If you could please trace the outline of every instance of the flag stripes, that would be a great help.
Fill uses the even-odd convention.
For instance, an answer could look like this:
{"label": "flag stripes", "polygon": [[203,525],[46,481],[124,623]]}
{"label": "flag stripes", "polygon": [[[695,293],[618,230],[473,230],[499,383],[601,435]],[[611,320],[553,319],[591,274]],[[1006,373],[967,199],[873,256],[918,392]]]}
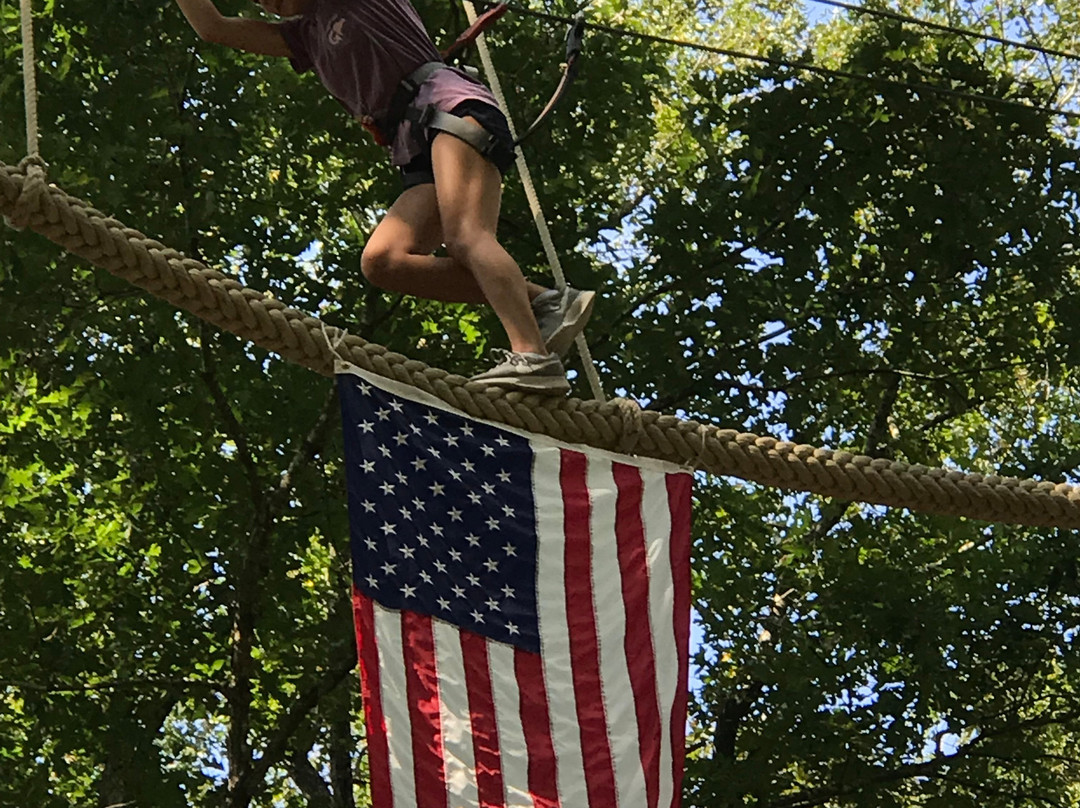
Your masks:
{"label": "flag stripes", "polygon": [[[531,440],[522,464],[521,444],[505,441],[488,425],[455,426],[432,404],[416,412],[383,397],[355,430],[365,442],[353,449],[350,462],[363,466],[365,490],[350,488],[350,504],[372,515],[353,533],[356,564],[354,606],[362,672],[373,806],[386,808],[678,808],[683,767],[689,643],[690,474],[600,453],[588,454],[551,442]],[[401,448],[418,475],[379,466],[394,453],[380,428]],[[418,438],[420,449],[404,446],[423,418],[443,431]],[[460,453],[467,437],[480,444],[476,463]],[[498,487],[520,478],[530,486],[527,496]],[[481,460],[496,471],[467,482]],[[382,499],[369,487],[381,478]],[[407,608],[415,601],[431,612]]]}

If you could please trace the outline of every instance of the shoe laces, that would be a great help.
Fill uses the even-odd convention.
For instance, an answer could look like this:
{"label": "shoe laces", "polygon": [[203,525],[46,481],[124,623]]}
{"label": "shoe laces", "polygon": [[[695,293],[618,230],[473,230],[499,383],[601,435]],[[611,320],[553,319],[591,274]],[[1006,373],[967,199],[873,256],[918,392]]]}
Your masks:
{"label": "shoe laces", "polygon": [[496,360],[497,364],[522,365],[528,364],[528,361],[522,353],[500,348],[494,348],[490,350],[490,356]]}

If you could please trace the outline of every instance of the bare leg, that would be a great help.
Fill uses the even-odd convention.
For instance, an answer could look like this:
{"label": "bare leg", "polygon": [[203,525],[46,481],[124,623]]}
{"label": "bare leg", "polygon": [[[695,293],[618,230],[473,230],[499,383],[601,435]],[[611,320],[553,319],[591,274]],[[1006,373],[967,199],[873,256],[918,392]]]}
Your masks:
{"label": "bare leg", "polygon": [[[529,288],[519,267],[498,241],[495,235],[501,198],[501,177],[497,169],[472,147],[454,136],[443,133],[435,136],[432,145],[432,163],[434,168],[436,197],[444,240],[450,257],[472,274],[484,298],[492,306],[506,331],[513,351],[547,354],[530,302]],[[464,119],[477,125],[473,118]]]}
{"label": "bare leg", "polygon": [[[434,184],[423,184],[404,191],[369,238],[361,260],[362,271],[371,283],[390,291],[446,302],[487,303],[487,299],[472,273],[453,257],[438,257],[431,254],[444,242]],[[527,290],[530,301],[546,289],[542,286],[527,281]]]}

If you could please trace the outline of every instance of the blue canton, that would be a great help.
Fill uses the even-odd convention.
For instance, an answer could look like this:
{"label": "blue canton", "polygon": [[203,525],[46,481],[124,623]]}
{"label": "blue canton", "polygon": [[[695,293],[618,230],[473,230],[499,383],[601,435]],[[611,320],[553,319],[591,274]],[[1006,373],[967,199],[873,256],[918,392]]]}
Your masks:
{"label": "blue canton", "polygon": [[384,607],[426,614],[495,640],[540,653],[536,594],[537,540],[532,482],[532,450],[526,438],[391,394],[350,373],[338,375],[344,427],[354,584],[361,592]]}

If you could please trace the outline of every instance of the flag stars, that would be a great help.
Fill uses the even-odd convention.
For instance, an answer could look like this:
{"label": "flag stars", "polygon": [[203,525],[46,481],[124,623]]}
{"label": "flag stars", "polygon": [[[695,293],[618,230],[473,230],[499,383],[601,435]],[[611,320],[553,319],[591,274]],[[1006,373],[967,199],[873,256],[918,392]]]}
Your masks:
{"label": "flag stars", "polygon": [[396,525],[385,521],[382,527],[383,534],[388,536],[396,534]]}
{"label": "flag stars", "polygon": [[395,476],[399,483],[403,485],[408,484],[408,477],[404,473],[399,471],[400,472],[396,472]]}
{"label": "flag stars", "polygon": [[470,461],[466,459],[462,463],[463,468],[470,473],[475,473],[475,464]]}
{"label": "flag stars", "polygon": [[421,534],[417,536],[417,540],[420,545],[425,548],[429,547],[429,540],[423,535]]}
{"label": "flag stars", "polygon": [[379,587],[379,583],[378,579],[371,575],[368,575],[365,580],[372,589],[376,589]]}
{"label": "flag stars", "polygon": [[390,576],[395,574],[396,569],[396,565],[387,562],[382,565],[382,569],[385,575]]}
{"label": "flag stars", "polygon": [[431,525],[431,530],[437,537],[442,538],[443,536],[444,530],[441,525],[436,524]]}
{"label": "flag stars", "polygon": [[495,559],[488,558],[484,563],[485,568],[490,572],[495,573],[498,571],[498,563]]}
{"label": "flag stars", "polygon": [[416,552],[415,548],[406,545],[401,547],[400,552],[403,557],[412,560]]}
{"label": "flag stars", "polygon": [[369,551],[375,552],[378,548],[378,543],[370,536],[365,539],[365,544]]}
{"label": "flag stars", "polygon": [[497,475],[500,481],[504,483],[508,483],[511,481],[511,477],[510,473],[504,470],[500,470],[500,471]]}
{"label": "flag stars", "polygon": [[433,426],[438,423],[438,417],[434,415],[434,413],[429,412],[425,415],[425,419],[428,423],[428,424]]}
{"label": "flag stars", "polygon": [[450,603],[447,599],[439,597],[436,601],[442,610],[449,611],[451,607]]}
{"label": "flag stars", "polygon": [[411,521],[413,518],[412,513],[407,506],[403,506],[400,510],[401,515],[404,520]]}
{"label": "flag stars", "polygon": [[460,562],[462,558],[462,555],[460,551],[454,548],[450,548],[448,552],[452,560],[456,562]]}
{"label": "flag stars", "polygon": [[401,590],[402,594],[405,598],[411,598],[415,597],[416,589],[415,587],[408,585],[403,585]]}
{"label": "flag stars", "polygon": [[485,493],[489,495],[494,495],[496,490],[494,485],[485,481],[481,486]]}
{"label": "flag stars", "polygon": [[471,613],[471,615],[476,623],[484,623],[484,617],[479,611],[474,609]]}
{"label": "flag stars", "polygon": [[383,484],[379,486],[384,495],[389,496],[393,494],[395,489],[394,485],[388,482],[384,482]]}
{"label": "flag stars", "polygon": [[459,585],[456,585],[451,588],[451,591],[459,598],[465,599],[466,595],[464,588]]}
{"label": "flag stars", "polygon": [[433,579],[429,573],[425,570],[421,570],[419,574],[420,579],[427,585],[433,585]]}
{"label": "flag stars", "polygon": [[445,486],[439,483],[434,483],[430,486],[430,490],[433,492],[433,496],[437,496],[444,495],[445,491]]}
{"label": "flag stars", "polygon": [[463,521],[462,516],[462,510],[455,508],[451,508],[449,512],[450,519],[455,522],[459,522]]}
{"label": "flag stars", "polygon": [[433,446],[432,447],[428,447],[427,451],[434,457],[441,460],[441,452]]}
{"label": "flag stars", "polygon": [[493,517],[489,517],[486,521],[486,523],[489,529],[494,530],[498,529],[499,525],[499,521]]}
{"label": "flag stars", "polygon": [[374,461],[365,461],[360,464],[362,470],[367,473],[371,473],[375,471],[375,465]]}
{"label": "flag stars", "polygon": [[467,437],[472,437],[474,433],[473,428],[468,424],[463,424],[461,428],[462,434]]}
{"label": "flag stars", "polygon": [[445,563],[440,560],[433,561],[433,565],[438,572],[444,574],[447,572],[447,567]]}
{"label": "flag stars", "polygon": [[466,540],[471,547],[479,547],[481,542],[479,536],[474,534],[470,534],[466,536]]}
{"label": "flag stars", "polygon": [[508,585],[503,585],[505,586],[501,590],[506,597],[511,599],[515,598],[515,590]]}
{"label": "flag stars", "polygon": [[365,500],[362,504],[362,506],[365,510],[365,512],[371,513],[375,512],[376,508],[375,504],[369,500]]}
{"label": "flag stars", "polygon": [[468,497],[471,502],[476,505],[479,505],[482,499],[481,495],[474,491],[468,494]]}
{"label": "flag stars", "polygon": [[379,452],[386,458],[391,458],[393,454],[391,449],[389,447],[380,444],[378,447]]}
{"label": "flag stars", "polygon": [[422,458],[417,458],[411,461],[415,471],[419,472],[425,470],[426,466],[427,460]]}
{"label": "flag stars", "polygon": [[481,583],[479,577],[472,573],[465,575],[466,579],[472,586],[479,587]]}
{"label": "flag stars", "polygon": [[394,400],[390,401],[390,406],[395,412],[402,413],[403,411],[403,406],[401,402]]}
{"label": "flag stars", "polygon": [[449,473],[453,479],[457,482],[461,481],[462,477],[461,473],[455,470],[449,470]]}
{"label": "flag stars", "polygon": [[517,553],[517,549],[513,544],[508,542],[502,549],[508,557],[516,557]]}
{"label": "flag stars", "polygon": [[502,509],[504,513],[507,517],[513,518],[515,514],[515,510],[508,505],[503,505]]}
{"label": "flag stars", "polygon": [[455,436],[451,435],[446,435],[444,440],[448,446],[456,448],[458,444],[459,438]]}
{"label": "flag stars", "polygon": [[415,498],[412,500],[415,510],[419,512],[423,512],[425,508],[423,501],[418,498]]}
{"label": "flag stars", "polygon": [[517,625],[512,622],[508,622],[506,625],[507,632],[511,635],[519,635],[519,629]]}
{"label": "flag stars", "polygon": [[394,439],[397,445],[400,446],[406,445],[408,441],[408,437],[404,432],[400,432],[396,434]]}
{"label": "flag stars", "polygon": [[498,436],[495,441],[497,445],[504,448],[509,446],[510,442],[503,436]]}
{"label": "flag stars", "polygon": [[492,457],[496,454],[494,448],[484,443],[480,448],[486,457]]}
{"label": "flag stars", "polygon": [[500,609],[499,603],[493,598],[487,598],[486,604],[490,610],[495,611],[499,611]]}
{"label": "flag stars", "polygon": [[385,408],[381,408],[375,412],[380,421],[384,421],[389,420],[390,415],[390,411]]}

